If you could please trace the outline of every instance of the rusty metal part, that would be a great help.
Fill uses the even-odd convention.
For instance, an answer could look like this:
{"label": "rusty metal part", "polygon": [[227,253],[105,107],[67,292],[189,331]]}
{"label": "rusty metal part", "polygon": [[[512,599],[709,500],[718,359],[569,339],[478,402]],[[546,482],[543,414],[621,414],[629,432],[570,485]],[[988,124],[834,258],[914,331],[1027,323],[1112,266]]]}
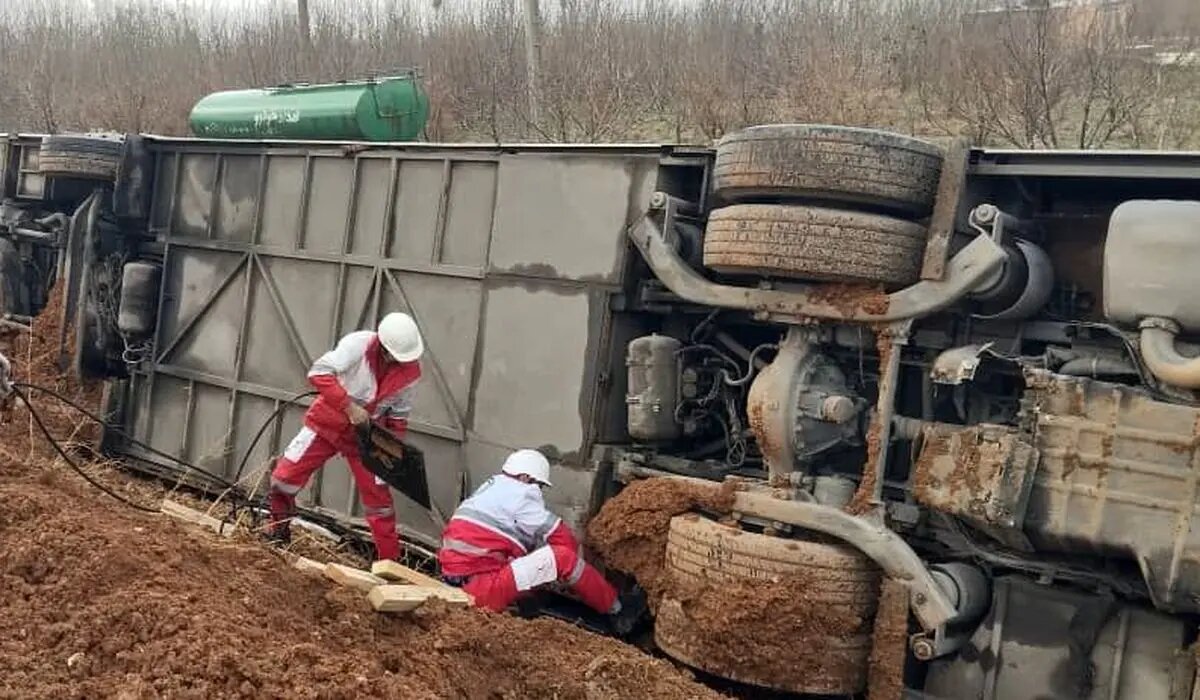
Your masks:
{"label": "rusty metal part", "polygon": [[763,317],[793,323],[815,318],[873,323],[890,322],[929,315],[958,301],[999,270],[1007,257],[1003,249],[986,236],[978,236],[949,261],[946,274],[940,281],[922,281],[886,296],[887,304],[847,304],[824,298],[819,294],[820,286],[801,286],[798,291],[741,287],[711,282],[686,263],[664,235],[664,226],[656,210],[664,210],[663,220],[670,222],[674,211],[673,198],[657,192],[651,203],[651,211],[629,230],[629,236],[657,278],[673,293],[687,301],[713,307],[741,309],[755,312]]}
{"label": "rusty metal part", "polygon": [[1148,318],[1141,322],[1140,348],[1143,360],[1150,371],[1156,378],[1173,386],[1194,389],[1200,388],[1200,357],[1188,357],[1179,353],[1175,345],[1176,337],[1180,331],[1179,325],[1169,319],[1159,318]]}
{"label": "rusty metal part", "polygon": [[935,359],[930,374],[932,381],[939,384],[958,385],[973,379],[978,368],[983,354],[991,347],[991,343],[981,345],[977,344],[957,347],[948,349],[940,353]]}
{"label": "rusty metal part", "polygon": [[902,322],[881,331],[880,348],[886,347],[884,354],[879,381],[879,392],[875,414],[872,419],[876,424],[871,429],[877,437],[878,447],[873,456],[868,449],[868,458],[875,456],[875,464],[865,464],[864,470],[873,470],[874,480],[871,485],[872,489],[871,504],[882,504],[882,491],[885,479],[895,411],[895,404],[900,374],[901,348],[906,345],[911,331],[911,322]]}
{"label": "rusty metal part", "polygon": [[1176,612],[1200,612],[1200,527],[1196,505],[1200,492],[1200,408],[1157,401],[1140,391],[1122,385],[1052,374],[1043,370],[1026,371],[1026,417],[1032,425],[1034,444],[1040,458],[1024,525],[1025,532],[1039,549],[1127,558],[1139,565],[1151,596],[1158,608]]}
{"label": "rusty metal part", "polygon": [[[836,508],[815,503],[777,498],[778,490],[761,488],[757,490],[743,490],[736,493],[732,511],[761,519],[799,527],[830,535],[855,547],[873,560],[888,576],[906,582],[912,591],[911,604],[914,614],[924,629],[935,630],[957,615],[955,606],[916,553],[900,536],[877,520],[854,516]],[[711,481],[675,475],[659,470],[644,467],[622,460],[617,464],[615,478],[625,481],[637,478],[673,478],[711,486]],[[754,487],[749,484],[742,484],[749,489]]]}
{"label": "rusty metal part", "polygon": [[811,345],[808,330],[791,326],[773,362],[760,372],[751,386],[747,399],[747,411],[750,425],[767,466],[772,485],[787,484],[794,469],[802,469],[815,457],[833,448],[858,438],[858,426],[851,420],[865,402],[855,401],[840,369]]}
{"label": "rusty metal part", "polygon": [[957,426],[936,424],[925,427],[922,451],[914,467],[913,493],[918,502],[934,510],[961,518],[1006,545],[1017,549],[1028,550],[1030,546],[1021,531],[1029,505],[1037,461],[1036,450],[1012,428],[996,425]]}
{"label": "rusty metal part", "polygon": [[915,552],[898,534],[878,522],[848,514],[839,509],[814,503],[779,499],[763,493],[739,492],[735,498],[734,509],[745,514],[777,521],[831,535],[857,548],[877,563],[887,575],[906,582],[912,590],[911,603],[915,615],[924,628],[932,631],[957,615],[954,606]]}
{"label": "rusty metal part", "polygon": [[961,138],[955,140],[946,151],[941,172],[933,211],[930,220],[928,237],[920,277],[924,280],[941,280],[945,276],[951,239],[955,231],[955,225],[965,184],[970,152],[970,142]]}

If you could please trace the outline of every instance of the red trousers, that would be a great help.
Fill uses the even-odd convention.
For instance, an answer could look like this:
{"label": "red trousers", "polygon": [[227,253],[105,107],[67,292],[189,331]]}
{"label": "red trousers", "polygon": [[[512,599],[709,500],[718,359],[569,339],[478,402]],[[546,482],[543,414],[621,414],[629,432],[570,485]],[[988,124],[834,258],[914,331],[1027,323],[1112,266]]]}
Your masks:
{"label": "red trousers", "polygon": [[[548,545],[542,549],[549,549],[555,564],[554,579],[563,582],[583,602],[598,613],[610,613],[618,593],[601,573],[581,558],[575,550],[555,545]],[[495,611],[503,611],[527,591],[519,590],[518,578],[528,580],[528,576],[522,576],[522,570],[528,570],[530,563],[544,553],[540,549],[512,561],[497,569],[469,576],[462,589],[473,596],[475,606]]]}
{"label": "red trousers", "polygon": [[[307,484],[312,475],[339,451],[336,447],[307,427],[303,427],[278,461],[272,473],[270,490],[268,496],[272,525],[295,516],[296,496]],[[386,484],[382,483],[363,465],[357,452],[342,451],[342,456],[347,460],[364,508],[365,519],[371,531],[377,552],[376,559],[397,559],[400,555],[400,547],[391,492]]]}

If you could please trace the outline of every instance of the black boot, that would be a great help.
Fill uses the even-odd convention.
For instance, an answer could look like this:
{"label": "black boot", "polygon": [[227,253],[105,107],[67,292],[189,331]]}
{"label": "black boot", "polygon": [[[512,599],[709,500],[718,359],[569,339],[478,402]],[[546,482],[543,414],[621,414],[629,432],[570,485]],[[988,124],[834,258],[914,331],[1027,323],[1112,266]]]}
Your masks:
{"label": "black boot", "polygon": [[291,543],[292,537],[289,521],[283,521],[269,524],[264,534],[264,538],[274,546],[285,547]]}
{"label": "black boot", "polygon": [[618,601],[620,605],[619,610],[609,615],[609,622],[612,632],[619,637],[628,637],[634,630],[647,612],[648,607],[645,593],[640,587],[635,585],[632,589],[619,595]]}

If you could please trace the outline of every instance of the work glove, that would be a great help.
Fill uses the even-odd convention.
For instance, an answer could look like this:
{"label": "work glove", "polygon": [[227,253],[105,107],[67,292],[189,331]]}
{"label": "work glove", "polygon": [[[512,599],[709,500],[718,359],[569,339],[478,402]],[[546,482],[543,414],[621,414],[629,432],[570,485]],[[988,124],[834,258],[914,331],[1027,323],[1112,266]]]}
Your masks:
{"label": "work glove", "polygon": [[364,408],[353,402],[349,402],[345,411],[349,420],[352,425],[359,426],[366,424],[370,421],[370,415]]}

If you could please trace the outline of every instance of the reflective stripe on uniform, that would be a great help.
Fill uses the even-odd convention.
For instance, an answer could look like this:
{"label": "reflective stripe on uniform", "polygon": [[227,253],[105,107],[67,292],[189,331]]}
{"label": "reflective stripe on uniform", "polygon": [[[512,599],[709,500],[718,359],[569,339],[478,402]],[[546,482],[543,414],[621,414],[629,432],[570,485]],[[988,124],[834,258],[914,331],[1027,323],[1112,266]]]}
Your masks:
{"label": "reflective stripe on uniform", "polygon": [[502,554],[483,548],[461,540],[443,537],[441,544],[442,549],[453,551],[472,556],[489,556],[499,558],[504,558]]}
{"label": "reflective stripe on uniform", "polygon": [[284,458],[291,462],[297,462],[301,460],[318,435],[310,427],[304,426],[288,445],[283,454]]}
{"label": "reflective stripe on uniform", "polygon": [[287,483],[272,477],[270,484],[271,489],[293,496],[300,492],[304,487]]}
{"label": "reflective stripe on uniform", "polygon": [[534,544],[540,544],[545,543],[546,539],[562,519],[552,513],[547,512],[547,516],[545,520],[537,529],[534,533]]}
{"label": "reflective stripe on uniform", "polygon": [[390,517],[394,515],[394,510],[392,506],[372,507],[368,506],[364,506],[364,514],[370,516]]}
{"label": "reflective stripe on uniform", "polygon": [[584,572],[586,567],[586,562],[582,557],[578,557],[576,562],[566,581],[569,586],[578,583]]}
{"label": "reflective stripe on uniform", "polygon": [[509,524],[504,523],[484,512],[473,508],[461,506],[452,518],[462,520],[487,529],[500,535],[511,541],[523,551],[529,551],[530,544],[522,541],[520,534]]}

